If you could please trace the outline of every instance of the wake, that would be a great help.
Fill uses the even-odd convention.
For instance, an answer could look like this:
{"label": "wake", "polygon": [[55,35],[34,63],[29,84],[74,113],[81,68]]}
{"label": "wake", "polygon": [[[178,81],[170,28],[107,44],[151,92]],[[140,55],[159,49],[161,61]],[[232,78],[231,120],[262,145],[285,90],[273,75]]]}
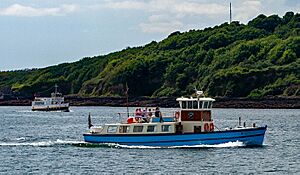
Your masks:
{"label": "wake", "polygon": [[[58,146],[71,145],[75,145],[87,143],[83,141],[65,140],[62,140],[58,139],[55,141],[45,141],[27,142],[0,142],[0,146],[25,146],[42,147],[47,147]],[[21,141],[26,140],[23,138],[19,138],[14,140],[16,140],[16,141],[20,140]]]}
{"label": "wake", "polygon": [[62,139],[52,140],[40,141],[28,142],[24,137],[20,137],[12,140],[3,142],[0,141],[0,147],[3,146],[9,146],[14,147],[21,146],[42,147],[66,146],[85,147],[89,148],[98,147],[118,148],[125,149],[179,149],[184,148],[182,149],[200,148],[198,149],[205,148],[228,148],[241,147],[245,147],[246,145],[242,142],[238,141],[219,144],[213,145],[195,145],[191,146],[187,145],[183,146],[170,146],[166,147],[158,146],[131,146],[118,144],[110,143],[90,143],[82,141],[72,140],[60,140]]}

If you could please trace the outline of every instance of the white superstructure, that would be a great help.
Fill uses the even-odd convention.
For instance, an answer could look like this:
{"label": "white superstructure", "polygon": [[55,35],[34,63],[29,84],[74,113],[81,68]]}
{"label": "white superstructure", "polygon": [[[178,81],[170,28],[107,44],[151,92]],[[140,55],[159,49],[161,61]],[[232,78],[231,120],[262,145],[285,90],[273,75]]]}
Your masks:
{"label": "white superstructure", "polygon": [[35,97],[34,101],[32,101],[32,110],[35,111],[57,111],[69,111],[69,103],[65,103],[64,100],[64,98],[61,93],[57,92],[57,85],[55,85],[55,92],[53,93],[51,93],[51,97]]}

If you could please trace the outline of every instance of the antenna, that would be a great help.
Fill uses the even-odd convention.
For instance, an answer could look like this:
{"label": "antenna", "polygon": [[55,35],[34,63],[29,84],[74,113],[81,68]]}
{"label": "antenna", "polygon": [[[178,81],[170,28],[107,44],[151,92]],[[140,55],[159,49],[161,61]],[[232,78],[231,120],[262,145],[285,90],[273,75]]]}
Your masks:
{"label": "antenna", "polygon": [[127,114],[128,119],[129,117],[129,113],[128,100],[129,102],[128,98],[129,94],[128,93],[129,90],[127,82],[126,83],[126,93],[125,91],[126,95],[126,100]]}
{"label": "antenna", "polygon": [[231,24],[232,20],[232,14],[231,5],[231,1],[230,3],[230,19],[229,23]]}
{"label": "antenna", "polygon": [[196,88],[196,86],[194,89],[198,98],[199,96],[203,95],[203,91],[198,91]]}
{"label": "antenna", "polygon": [[56,83],[55,85],[55,94],[57,94],[57,87],[58,87]]}

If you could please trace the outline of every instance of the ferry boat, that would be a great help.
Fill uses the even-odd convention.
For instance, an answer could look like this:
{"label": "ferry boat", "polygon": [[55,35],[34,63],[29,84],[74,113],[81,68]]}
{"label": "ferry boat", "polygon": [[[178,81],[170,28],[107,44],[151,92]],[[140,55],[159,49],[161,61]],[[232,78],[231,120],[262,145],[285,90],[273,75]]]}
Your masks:
{"label": "ferry boat", "polygon": [[212,105],[215,99],[211,98],[201,97],[198,93],[197,97],[192,97],[188,98],[182,97],[175,99],[179,102],[180,110],[174,112],[174,116],[163,116],[159,115],[147,117],[144,115],[128,116],[127,121],[111,124],[105,124],[102,126],[92,126],[90,115],[89,116],[89,131],[83,134],[84,142],[107,144],[111,143],[130,146],[156,146],[161,147],[184,146],[213,145],[231,142],[241,142],[246,146],[262,146],[267,126],[257,127],[254,123],[250,126],[242,125],[240,117],[238,126],[231,128],[227,128],[220,130],[215,126],[212,117]]}
{"label": "ferry boat", "polygon": [[34,101],[32,101],[32,108],[31,106],[32,111],[60,111],[69,112],[69,103],[66,103],[65,104],[63,95],[57,91],[57,85],[55,85],[55,92],[53,93],[51,93],[51,97],[35,97]]}

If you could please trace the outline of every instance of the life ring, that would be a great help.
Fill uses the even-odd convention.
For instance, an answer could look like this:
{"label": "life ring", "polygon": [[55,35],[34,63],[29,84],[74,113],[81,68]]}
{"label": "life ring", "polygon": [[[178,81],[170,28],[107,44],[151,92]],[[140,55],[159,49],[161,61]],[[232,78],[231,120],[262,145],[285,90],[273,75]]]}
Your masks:
{"label": "life ring", "polygon": [[210,123],[210,131],[214,131],[214,124],[212,123]]}
{"label": "life ring", "polygon": [[129,124],[133,123],[134,119],[134,118],[131,117],[127,119],[127,123]]}
{"label": "life ring", "polygon": [[205,123],[204,126],[204,131],[207,132],[208,132],[210,128],[209,127],[208,123]]}
{"label": "life ring", "polygon": [[180,115],[179,111],[176,111],[175,113],[175,117],[178,121],[179,118],[179,114]]}

